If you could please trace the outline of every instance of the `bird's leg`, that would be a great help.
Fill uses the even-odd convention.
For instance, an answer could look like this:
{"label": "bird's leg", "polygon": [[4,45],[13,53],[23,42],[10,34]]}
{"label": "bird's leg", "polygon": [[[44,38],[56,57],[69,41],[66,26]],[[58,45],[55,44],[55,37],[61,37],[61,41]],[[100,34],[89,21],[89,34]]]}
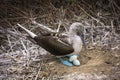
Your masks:
{"label": "bird's leg", "polygon": [[59,58],[59,59],[61,63],[67,66],[71,66],[69,67],[74,66],[69,60],[66,60],[62,57]]}
{"label": "bird's leg", "polygon": [[80,65],[80,61],[77,59],[79,55],[75,54],[73,55],[69,55],[68,58],[69,56],[69,61],[73,63],[73,65],[79,66]]}

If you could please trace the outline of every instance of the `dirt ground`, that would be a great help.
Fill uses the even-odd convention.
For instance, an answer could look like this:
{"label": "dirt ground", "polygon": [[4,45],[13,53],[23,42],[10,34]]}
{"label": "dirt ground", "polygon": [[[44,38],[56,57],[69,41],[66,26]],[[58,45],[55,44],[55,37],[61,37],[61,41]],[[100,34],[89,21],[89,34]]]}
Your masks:
{"label": "dirt ground", "polygon": [[88,50],[86,51],[82,51],[80,54],[79,61],[80,59],[81,64],[80,66],[70,67],[64,65],[60,63],[58,59],[53,56],[49,54],[37,57],[35,60],[30,60],[29,58],[29,61],[25,60],[25,58],[21,55],[14,56],[13,55],[14,59],[7,55],[0,55],[1,58],[0,63],[0,80],[119,80],[120,78],[120,56],[119,51],[111,51],[93,50]]}
{"label": "dirt ground", "polygon": [[[81,55],[79,59],[81,62],[81,66],[72,67],[68,67],[60,64],[58,61],[53,64],[49,65],[51,66],[50,69],[52,68],[52,70],[50,70],[60,75],[72,75],[68,77],[70,78],[67,77],[67,79],[76,80],[81,79],[83,78],[82,77],[80,77],[82,73],[86,73],[83,75],[90,73],[88,74],[93,74],[94,76],[94,77],[91,78],[91,80],[93,80],[94,78],[96,79],[97,80],[101,79],[99,80],[103,80],[103,78],[106,78],[107,78],[107,77],[111,72],[112,67],[116,66],[114,65],[119,65],[119,58],[120,57],[111,55],[114,54],[114,53],[110,52],[96,50],[92,50],[85,52],[81,52]],[[90,79],[90,76],[88,76],[88,78],[86,77],[82,79],[86,79],[85,80],[89,79],[88,80]],[[99,78],[96,77],[96,78],[95,77],[94,73],[95,74],[99,75]],[[119,53],[115,53],[117,56],[118,54]],[[106,74],[106,77],[105,76]]]}

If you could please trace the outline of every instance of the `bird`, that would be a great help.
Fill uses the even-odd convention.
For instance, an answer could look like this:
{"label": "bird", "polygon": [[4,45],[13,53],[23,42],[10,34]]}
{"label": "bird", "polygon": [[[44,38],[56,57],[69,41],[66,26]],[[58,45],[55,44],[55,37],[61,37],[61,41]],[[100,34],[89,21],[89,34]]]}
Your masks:
{"label": "bird", "polygon": [[[80,65],[80,61],[78,60],[79,54],[81,51],[82,47],[85,43],[83,31],[84,31],[84,26],[83,24],[78,22],[75,22],[71,24],[68,32],[65,33],[67,34],[61,34],[61,35],[57,37],[54,35],[44,35],[46,34],[41,35],[37,35],[24,27],[18,23],[17,25],[20,27],[29,34],[29,35],[36,43],[47,51],[54,55],[59,59],[61,63],[67,66],[78,66]],[[54,32],[50,32],[52,33],[48,33],[51,34],[55,34]],[[68,59],[69,60],[64,59],[66,56]]]}

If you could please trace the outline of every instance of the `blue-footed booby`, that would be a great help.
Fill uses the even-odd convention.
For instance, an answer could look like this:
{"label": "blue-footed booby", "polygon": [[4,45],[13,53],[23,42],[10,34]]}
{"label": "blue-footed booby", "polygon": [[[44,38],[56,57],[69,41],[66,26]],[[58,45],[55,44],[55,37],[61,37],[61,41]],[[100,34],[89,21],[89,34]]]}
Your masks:
{"label": "blue-footed booby", "polygon": [[[58,36],[57,39],[55,36],[51,35],[37,35],[32,32],[24,27],[22,25],[18,24],[17,25],[27,32],[30,36],[33,40],[34,39],[37,44],[52,54],[56,56],[58,57],[56,58],[60,58],[59,59],[64,65],[71,66],[75,66],[73,65],[77,66],[80,65],[80,61],[77,59],[80,52],[84,43],[84,36],[83,34],[84,28],[83,24],[79,23],[80,22],[75,22],[74,24],[73,22],[69,29],[68,33],[65,35],[64,35],[65,37]],[[62,57],[68,57],[68,60],[67,60]],[[53,33],[55,32],[51,32],[51,34]],[[63,39],[64,38],[66,39]]]}

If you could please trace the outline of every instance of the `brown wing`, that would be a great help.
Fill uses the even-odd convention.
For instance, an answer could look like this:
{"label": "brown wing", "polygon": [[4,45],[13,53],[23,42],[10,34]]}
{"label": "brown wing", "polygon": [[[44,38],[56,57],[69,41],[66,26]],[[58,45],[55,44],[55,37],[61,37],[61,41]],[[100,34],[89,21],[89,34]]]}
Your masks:
{"label": "brown wing", "polygon": [[74,50],[72,46],[70,45],[66,45],[66,43],[64,44],[65,43],[58,40],[59,39],[49,36],[38,36],[40,37],[35,37],[34,39],[37,43],[39,45],[46,50],[52,54],[57,56],[61,56],[69,54],[73,52]]}

